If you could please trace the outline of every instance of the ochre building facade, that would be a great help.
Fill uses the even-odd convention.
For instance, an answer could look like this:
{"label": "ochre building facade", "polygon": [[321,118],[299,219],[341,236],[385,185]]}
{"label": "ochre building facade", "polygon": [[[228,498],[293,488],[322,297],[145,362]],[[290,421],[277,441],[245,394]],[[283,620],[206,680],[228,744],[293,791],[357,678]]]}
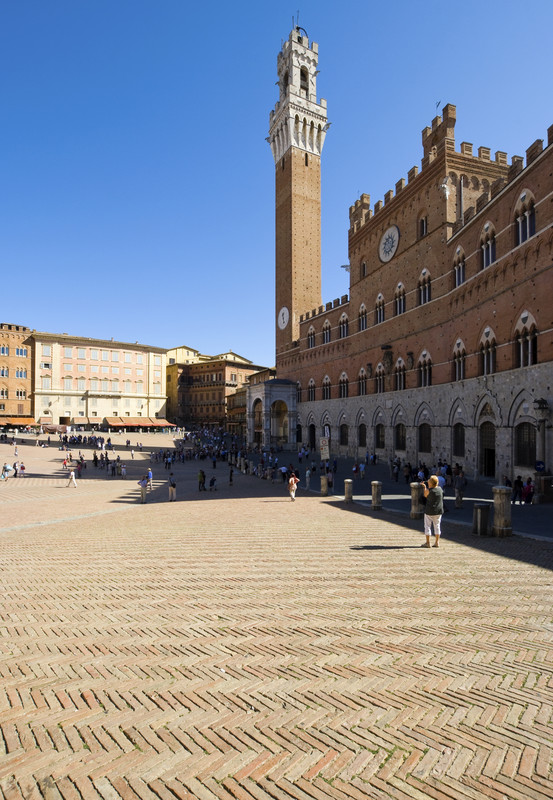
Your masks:
{"label": "ochre building facade", "polygon": [[[369,451],[386,461],[396,456],[413,464],[422,461],[431,466],[441,459],[462,464],[467,473],[501,480],[503,475],[530,474],[550,468],[553,359],[551,303],[553,296],[553,128],[526,148],[526,155],[508,158],[506,153],[455,141],[456,108],[449,104],[422,133],[422,160],[374,205],[365,193],[350,207],[348,292],[328,303],[319,302],[320,282],[312,281],[313,263],[306,270],[313,293],[306,297],[300,258],[290,265],[282,239],[292,235],[279,210],[287,162],[308,164],[311,152],[302,139],[290,135],[278,151],[274,146],[276,185],[277,378],[289,381],[288,411],[289,447],[307,444],[317,449],[321,437],[330,437],[331,453],[362,457]],[[315,48],[296,28],[283,51],[304,70],[305,49]],[[312,196],[306,200],[307,225],[314,215]],[[301,290],[281,288],[289,282],[299,282]],[[290,314],[278,315],[286,297]],[[310,237],[320,236],[320,229],[313,223]],[[320,249],[315,255],[320,273]],[[293,170],[287,180],[296,181]]]}
{"label": "ochre building facade", "polygon": [[1,322],[0,327],[0,428],[7,426],[20,427],[32,424],[34,420],[31,415],[31,397],[33,354],[32,342],[29,328],[22,325]]}

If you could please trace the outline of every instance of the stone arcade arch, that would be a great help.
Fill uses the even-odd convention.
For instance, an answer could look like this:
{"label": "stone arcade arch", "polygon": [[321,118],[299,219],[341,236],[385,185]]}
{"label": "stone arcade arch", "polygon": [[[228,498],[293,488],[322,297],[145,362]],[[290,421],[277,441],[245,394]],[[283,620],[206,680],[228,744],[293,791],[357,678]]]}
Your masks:
{"label": "stone arcade arch", "polygon": [[270,411],[270,417],[271,423],[270,427],[271,445],[275,445],[279,447],[283,446],[289,443],[289,424],[288,407],[284,400],[278,399],[272,403]]}
{"label": "stone arcade arch", "polygon": [[258,445],[264,448],[279,447],[296,450],[297,418],[297,386],[295,382],[283,379],[273,379],[263,383],[247,387],[247,440],[249,445],[253,446]]}
{"label": "stone arcade arch", "polygon": [[478,430],[478,472],[485,477],[495,477],[497,469],[496,460],[496,432],[502,425],[502,419],[496,399],[488,391],[480,400],[475,411],[475,425]]}

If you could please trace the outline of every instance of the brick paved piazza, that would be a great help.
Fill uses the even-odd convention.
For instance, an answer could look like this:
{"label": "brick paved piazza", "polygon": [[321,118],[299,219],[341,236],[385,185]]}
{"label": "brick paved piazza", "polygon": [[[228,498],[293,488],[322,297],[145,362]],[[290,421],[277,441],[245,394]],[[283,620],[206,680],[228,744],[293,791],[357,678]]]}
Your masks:
{"label": "brick paved piazza", "polygon": [[[136,480],[146,461],[129,461],[129,480],[109,480],[92,469],[76,489],[66,487],[56,448],[19,447],[30,476],[0,485],[2,598],[0,638],[0,791],[5,800],[163,800],[227,798],[239,800],[349,798],[505,798],[548,800],[552,797],[553,633],[553,544],[514,537],[506,540],[479,539],[444,522],[443,548],[422,550],[422,525],[300,491],[293,504],[279,485],[236,474],[233,488],[228,486],[226,466],[218,464],[219,491],[197,495],[196,464],[178,466],[178,502],[168,504],[164,469],[155,464],[156,485],[146,505],[139,504]],[[0,446],[0,459],[12,454],[10,446]]]}

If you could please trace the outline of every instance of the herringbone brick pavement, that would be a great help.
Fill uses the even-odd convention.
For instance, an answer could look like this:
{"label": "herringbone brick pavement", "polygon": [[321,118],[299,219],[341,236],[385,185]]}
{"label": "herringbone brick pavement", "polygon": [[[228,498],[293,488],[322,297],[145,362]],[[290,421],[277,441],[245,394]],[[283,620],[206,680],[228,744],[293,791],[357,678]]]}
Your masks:
{"label": "herringbone brick pavement", "polygon": [[548,800],[552,797],[553,683],[553,545],[524,539],[482,540],[445,524],[441,549],[420,549],[423,527],[301,492],[293,504],[279,485],[236,474],[233,488],[228,486],[224,465],[218,465],[219,491],[197,494],[195,463],[177,467],[179,502],[168,504],[162,468],[155,466],[156,487],[145,506],[138,503],[136,480],[144,462],[132,463],[128,482],[93,475],[71,490],[52,453],[42,454],[41,476],[9,481],[0,491],[2,601],[0,615],[0,795],[7,800],[321,800],[325,798],[399,798]]}

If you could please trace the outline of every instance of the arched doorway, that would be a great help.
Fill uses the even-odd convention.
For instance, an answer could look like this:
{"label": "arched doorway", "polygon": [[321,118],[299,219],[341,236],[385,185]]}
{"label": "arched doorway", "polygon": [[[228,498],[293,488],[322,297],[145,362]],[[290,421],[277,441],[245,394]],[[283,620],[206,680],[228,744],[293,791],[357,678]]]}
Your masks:
{"label": "arched doorway", "polygon": [[316,428],[315,424],[310,424],[308,428],[308,433],[309,447],[312,451],[316,449]]}
{"label": "arched doorway", "polygon": [[479,471],[482,476],[487,477],[495,477],[496,469],[496,460],[495,441],[496,435],[495,426],[490,422],[485,422],[481,424],[479,431]]}
{"label": "arched doorway", "polygon": [[272,426],[271,435],[271,444],[284,445],[288,443],[289,439],[288,433],[289,429],[288,408],[285,402],[281,400],[276,400],[272,407],[271,414],[271,422]]}

